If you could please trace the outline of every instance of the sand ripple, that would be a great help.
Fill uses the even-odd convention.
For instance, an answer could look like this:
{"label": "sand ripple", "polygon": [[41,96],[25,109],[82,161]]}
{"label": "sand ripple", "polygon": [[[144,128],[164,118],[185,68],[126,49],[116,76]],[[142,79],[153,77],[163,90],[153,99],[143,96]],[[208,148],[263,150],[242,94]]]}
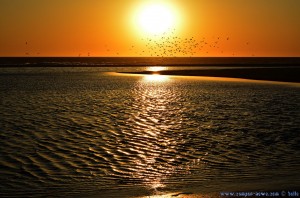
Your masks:
{"label": "sand ripple", "polygon": [[1,76],[1,83],[10,81],[15,85],[5,95],[1,95],[0,117],[1,121],[0,147],[1,153],[0,167],[1,175],[0,195],[6,196],[13,192],[13,189],[20,189],[13,194],[17,196],[47,195],[68,196],[101,192],[111,189],[129,189],[133,186],[147,189],[149,191],[160,189],[199,188],[204,185],[206,189],[213,188],[217,191],[216,186],[225,186],[234,181],[264,181],[268,178],[279,178],[283,175],[287,178],[292,178],[295,183],[300,181],[292,175],[300,168],[299,109],[299,89],[294,87],[283,87],[278,85],[248,84],[228,82],[169,79],[165,81],[150,81],[142,78],[90,75],[82,76],[75,74],[69,76],[21,76],[17,78]]}

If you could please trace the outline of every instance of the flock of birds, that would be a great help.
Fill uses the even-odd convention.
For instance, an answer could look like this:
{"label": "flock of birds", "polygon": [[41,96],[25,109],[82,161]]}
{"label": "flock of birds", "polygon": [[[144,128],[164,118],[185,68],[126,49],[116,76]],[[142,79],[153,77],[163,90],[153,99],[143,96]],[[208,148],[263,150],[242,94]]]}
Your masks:
{"label": "flock of birds", "polygon": [[[164,57],[169,56],[167,57],[182,56],[191,56],[198,55],[200,51],[203,54],[208,54],[210,49],[219,49],[222,38],[220,37],[215,38],[211,43],[204,36],[200,41],[193,37],[187,38],[176,36],[174,30],[170,33],[165,33],[160,36],[150,37],[141,40],[145,44],[144,48],[136,50],[134,45],[132,45],[130,50],[134,50],[134,52],[140,56],[147,54],[153,57]],[[230,37],[227,37],[222,39],[228,41]]]}

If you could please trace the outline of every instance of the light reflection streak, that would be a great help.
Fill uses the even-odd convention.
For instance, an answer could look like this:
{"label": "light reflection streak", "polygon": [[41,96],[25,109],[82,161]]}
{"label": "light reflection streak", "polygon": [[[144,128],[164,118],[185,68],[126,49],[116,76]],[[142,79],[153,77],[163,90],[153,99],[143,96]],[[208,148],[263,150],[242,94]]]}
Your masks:
{"label": "light reflection streak", "polygon": [[147,71],[156,71],[157,72],[158,71],[167,70],[167,67],[159,66],[150,66],[152,67],[147,67]]}
{"label": "light reflection streak", "polygon": [[137,85],[134,94],[135,99],[134,103],[136,111],[130,119],[129,117],[129,122],[133,122],[135,127],[132,129],[135,136],[135,141],[141,141],[138,143],[144,146],[138,150],[140,159],[135,160],[136,164],[134,177],[141,179],[148,188],[157,191],[167,186],[163,181],[176,172],[176,166],[169,164],[176,160],[176,155],[179,142],[178,143],[177,138],[172,135],[175,129],[180,128],[182,122],[180,105],[175,105],[178,103],[179,95],[174,89],[169,89],[173,82],[168,76],[160,75],[145,75]]}
{"label": "light reflection streak", "polygon": [[169,77],[165,75],[154,74],[152,75],[146,75],[144,76],[144,80],[150,82],[161,82],[166,81],[170,78]]}

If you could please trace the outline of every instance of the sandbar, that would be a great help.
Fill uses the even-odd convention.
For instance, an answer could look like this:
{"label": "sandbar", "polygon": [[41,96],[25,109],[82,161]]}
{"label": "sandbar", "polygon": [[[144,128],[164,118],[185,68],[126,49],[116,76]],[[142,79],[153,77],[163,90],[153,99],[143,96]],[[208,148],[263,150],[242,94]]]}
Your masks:
{"label": "sandbar", "polygon": [[300,67],[275,67],[273,68],[242,68],[208,69],[198,69],[192,70],[194,69],[184,70],[172,70],[152,71],[130,72],[123,72],[121,73],[142,74],[154,74],[164,75],[187,76],[195,76],[216,77],[239,78],[245,79],[260,80],[274,81],[287,82],[291,82],[300,83]]}

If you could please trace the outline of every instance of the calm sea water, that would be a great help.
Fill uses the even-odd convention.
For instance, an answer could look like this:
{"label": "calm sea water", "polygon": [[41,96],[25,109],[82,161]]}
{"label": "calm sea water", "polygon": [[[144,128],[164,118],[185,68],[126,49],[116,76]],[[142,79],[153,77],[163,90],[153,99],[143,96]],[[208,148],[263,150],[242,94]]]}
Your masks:
{"label": "calm sea water", "polygon": [[[296,83],[271,83],[255,81],[225,80],[214,78],[129,75],[116,74],[110,71],[129,71],[127,67],[111,68],[107,67],[99,68],[82,67],[72,68],[0,68],[0,197],[139,197],[179,192],[205,193],[225,191],[235,191],[282,190],[299,189],[300,183],[300,86]],[[135,72],[146,68],[130,68]]]}

